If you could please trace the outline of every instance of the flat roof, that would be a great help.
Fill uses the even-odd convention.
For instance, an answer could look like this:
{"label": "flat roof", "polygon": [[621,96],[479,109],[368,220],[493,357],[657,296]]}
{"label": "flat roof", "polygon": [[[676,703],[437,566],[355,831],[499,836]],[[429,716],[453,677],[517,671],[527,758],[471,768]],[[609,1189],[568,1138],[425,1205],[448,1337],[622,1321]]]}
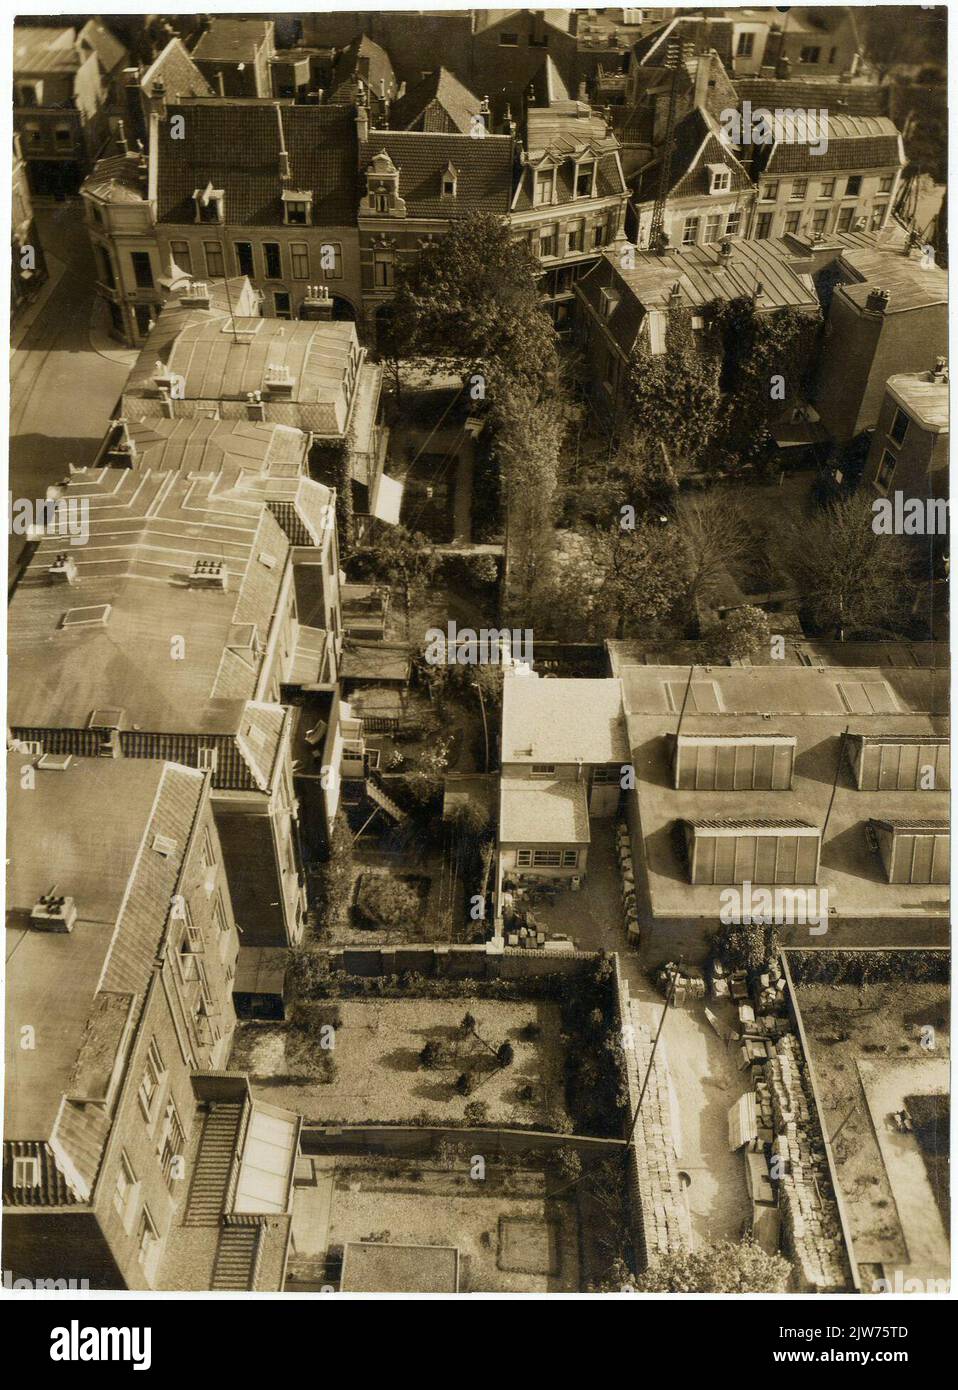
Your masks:
{"label": "flat roof", "polygon": [[871,290],[881,288],[888,292],[889,300],[885,314],[948,303],[948,277],[946,271],[935,265],[925,265],[920,254],[906,254],[897,249],[876,247],[849,247],[842,252],[839,265],[855,277],[854,281],[837,285],[835,292],[846,296],[859,307],[863,307]]}
{"label": "flat roof", "polygon": [[504,843],[527,843],[586,844],[590,842],[590,835],[587,785],[585,781],[556,781],[502,776],[500,787],[499,840]]}
{"label": "flat roof", "polygon": [[923,427],[936,433],[948,431],[949,426],[949,385],[947,380],[936,380],[933,373],[897,374],[889,378],[886,384],[887,391]]}
{"label": "flat roof", "polygon": [[342,1292],[385,1293],[453,1293],[459,1291],[459,1250],[455,1247],[393,1245],[370,1241],[366,1242],[346,1242],[344,1250],[340,1287]]}
{"label": "flat roof", "polygon": [[506,672],[503,682],[502,732],[502,764],[521,763],[569,764],[580,761],[586,764],[624,763],[629,756],[619,682],[611,679],[565,679],[541,678],[534,673],[512,674]]}

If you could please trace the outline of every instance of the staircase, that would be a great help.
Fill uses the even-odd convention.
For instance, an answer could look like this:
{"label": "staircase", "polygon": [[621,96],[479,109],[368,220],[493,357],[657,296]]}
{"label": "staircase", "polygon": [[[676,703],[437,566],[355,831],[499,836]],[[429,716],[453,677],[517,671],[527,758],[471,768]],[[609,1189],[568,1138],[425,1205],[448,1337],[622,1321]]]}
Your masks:
{"label": "staircase", "polygon": [[398,806],[379,785],[373,777],[368,777],[366,783],[366,793],[370,800],[383,810],[399,825],[407,819],[407,813]]}
{"label": "staircase", "polygon": [[220,1235],[211,1284],[212,1290],[251,1290],[255,1288],[259,1252],[262,1236],[262,1226],[258,1224],[224,1225]]}
{"label": "staircase", "polygon": [[222,1217],[235,1160],[241,1145],[247,1107],[241,1102],[212,1104],[205,1119],[184,1220],[184,1225],[217,1225]]}

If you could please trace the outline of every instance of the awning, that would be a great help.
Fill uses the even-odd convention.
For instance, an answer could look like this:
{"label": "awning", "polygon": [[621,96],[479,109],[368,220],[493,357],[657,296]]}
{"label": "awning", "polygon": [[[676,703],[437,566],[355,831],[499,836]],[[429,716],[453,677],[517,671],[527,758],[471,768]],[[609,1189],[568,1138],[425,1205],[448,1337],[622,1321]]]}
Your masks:
{"label": "awning", "polygon": [[303,685],[317,684],[322,683],[326,649],[330,634],[327,630],[304,626],[300,625],[288,684]]}
{"label": "awning", "polygon": [[285,1213],[288,1209],[293,1167],[297,1156],[299,1120],[295,1114],[255,1101],[244,1147],[234,1206],[235,1213]]}
{"label": "awning", "polygon": [[373,488],[370,501],[370,511],[373,516],[384,522],[395,525],[399,524],[404,488],[404,483],[381,473]]}

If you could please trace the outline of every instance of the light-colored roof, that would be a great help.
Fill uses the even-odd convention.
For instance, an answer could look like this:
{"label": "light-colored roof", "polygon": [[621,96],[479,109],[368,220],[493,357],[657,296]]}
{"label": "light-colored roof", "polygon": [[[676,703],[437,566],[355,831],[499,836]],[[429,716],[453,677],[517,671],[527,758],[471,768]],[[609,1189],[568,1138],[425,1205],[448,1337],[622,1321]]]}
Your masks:
{"label": "light-colored roof", "polygon": [[898,374],[888,379],[887,390],[923,428],[938,433],[949,431],[949,385],[947,381],[936,381],[932,373],[911,374]]}
{"label": "light-colored roof", "polygon": [[876,246],[869,248],[850,247],[841,254],[840,268],[850,273],[858,283],[846,283],[836,287],[836,293],[847,297],[860,307],[865,305],[869,292],[880,287],[889,293],[889,300],[885,314],[948,303],[948,274],[938,266],[925,264],[919,254],[904,254],[899,250],[884,249]]}
{"label": "light-colored roof", "polygon": [[500,785],[499,840],[504,843],[533,844],[587,844],[590,840],[587,784],[585,780],[544,780],[503,776]]}
{"label": "light-colored roof", "polygon": [[80,66],[80,59],[75,46],[75,34],[72,27],[56,27],[15,25],[13,39],[13,70],[16,75],[28,75],[74,71]]}
{"label": "light-colored roof", "polygon": [[502,762],[505,767],[510,763],[603,764],[628,761],[628,749],[619,683],[610,679],[563,679],[541,678],[532,673],[526,675],[506,674],[503,683],[502,736]]}

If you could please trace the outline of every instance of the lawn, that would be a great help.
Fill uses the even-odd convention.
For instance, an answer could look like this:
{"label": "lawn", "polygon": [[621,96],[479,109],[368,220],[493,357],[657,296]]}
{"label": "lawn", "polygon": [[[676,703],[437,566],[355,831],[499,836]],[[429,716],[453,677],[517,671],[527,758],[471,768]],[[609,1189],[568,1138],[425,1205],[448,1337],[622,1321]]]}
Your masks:
{"label": "lawn", "polygon": [[[250,1072],[253,1089],[265,1099],[303,1115],[307,1123],[408,1123],[427,1116],[429,1124],[462,1123],[469,1101],[485,1103],[487,1123],[548,1127],[551,1110],[564,1110],[563,1063],[559,1007],[548,1002],[469,999],[442,1000],[425,998],[336,1001],[342,1019],[335,1033],[333,1078],[321,1083],[304,1079],[300,1054],[294,1068],[287,1057],[287,1027],[280,1024],[243,1024],[238,1027],[230,1066]],[[446,1054],[439,1068],[424,1069],[418,1055],[430,1040]],[[511,1065],[500,1067],[493,1052],[506,1040],[515,1052]],[[458,1075],[471,1072],[475,1085],[469,1096],[454,1090]],[[478,1036],[461,1034],[459,1025],[467,1011],[475,1017]],[[530,1038],[527,1025],[536,1025],[538,1036]]]}
{"label": "lawn", "polygon": [[838,1177],[846,1204],[857,1260],[866,1263],[905,1263],[918,1239],[903,1228],[911,1218],[901,1214],[883,1154],[895,1136],[876,1133],[876,1126],[888,1127],[886,1109],[898,1107],[889,1101],[872,1114],[865,1083],[877,1097],[884,1097],[899,1070],[904,1076],[929,1074],[949,1056],[949,1011],[947,991],[943,985],[899,981],[861,985],[800,984],[796,996],[803,1018],[821,1098],[823,1127],[832,1140]]}

